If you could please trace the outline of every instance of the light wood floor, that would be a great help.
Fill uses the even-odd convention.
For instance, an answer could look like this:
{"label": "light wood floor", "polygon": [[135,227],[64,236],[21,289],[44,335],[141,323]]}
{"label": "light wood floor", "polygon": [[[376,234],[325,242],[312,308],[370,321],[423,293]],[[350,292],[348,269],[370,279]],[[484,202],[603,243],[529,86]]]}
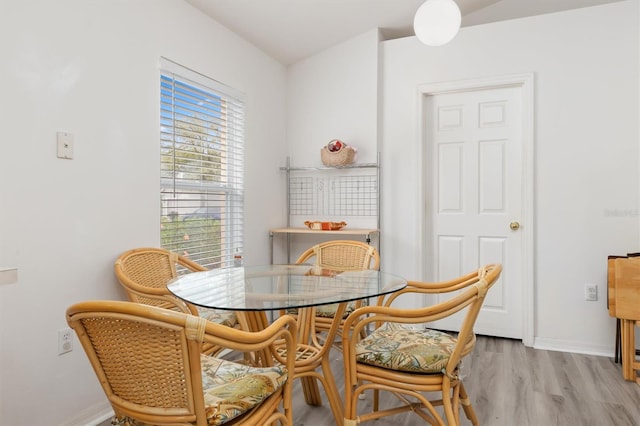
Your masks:
{"label": "light wood floor", "polygon": [[[515,340],[479,336],[473,353],[465,359],[463,370],[465,385],[470,396],[481,425],[487,426],[640,426],[640,385],[623,380],[620,364],[615,364],[612,358],[532,349]],[[334,426],[334,422],[328,404],[318,407],[306,406],[298,382],[294,392],[294,426]],[[407,413],[365,423],[372,426],[406,426],[424,424],[416,414]],[[338,381],[339,389],[343,390],[341,352],[333,351],[333,369]],[[372,399],[368,397],[358,405],[369,405]],[[471,424],[464,418],[463,425]]]}
{"label": "light wood floor", "polygon": [[[524,346],[520,341],[479,336],[473,354],[466,358],[463,368],[464,381],[481,425],[486,426],[640,426],[640,385],[623,380],[620,366],[611,358],[532,349]],[[318,407],[307,406],[297,380],[294,389],[294,426],[335,426],[328,403]],[[410,426],[423,424],[415,414],[407,413],[365,423],[372,426]],[[332,354],[332,364],[339,390],[343,393],[342,363],[341,352],[334,350]],[[370,395],[358,405],[366,406],[371,403]],[[462,425],[470,425],[467,419],[463,418]],[[110,422],[106,421],[100,425],[108,426]]]}

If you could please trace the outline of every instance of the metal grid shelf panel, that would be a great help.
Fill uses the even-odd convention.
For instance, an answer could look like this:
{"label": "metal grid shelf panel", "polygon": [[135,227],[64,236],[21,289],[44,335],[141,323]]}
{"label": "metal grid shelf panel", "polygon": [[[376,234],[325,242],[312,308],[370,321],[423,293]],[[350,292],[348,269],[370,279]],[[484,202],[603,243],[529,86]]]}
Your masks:
{"label": "metal grid shelf panel", "polygon": [[290,177],[289,185],[289,215],[328,215],[340,217],[356,216],[361,217],[376,217],[378,210],[378,192],[376,175],[360,175],[354,176],[319,177],[307,176]]}
{"label": "metal grid shelf panel", "polygon": [[308,215],[314,213],[314,181],[313,177],[296,177],[290,179],[289,186],[289,207],[291,215]]}

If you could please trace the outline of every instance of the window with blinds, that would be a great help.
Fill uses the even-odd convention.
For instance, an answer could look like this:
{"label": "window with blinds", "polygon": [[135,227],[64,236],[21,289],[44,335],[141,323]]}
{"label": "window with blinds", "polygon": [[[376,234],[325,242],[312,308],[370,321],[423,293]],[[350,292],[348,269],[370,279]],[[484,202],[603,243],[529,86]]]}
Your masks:
{"label": "window with blinds", "polygon": [[161,247],[185,256],[209,268],[233,266],[234,256],[243,253],[243,210],[244,102],[241,95],[228,87],[163,58],[161,65],[160,88],[161,216]]}

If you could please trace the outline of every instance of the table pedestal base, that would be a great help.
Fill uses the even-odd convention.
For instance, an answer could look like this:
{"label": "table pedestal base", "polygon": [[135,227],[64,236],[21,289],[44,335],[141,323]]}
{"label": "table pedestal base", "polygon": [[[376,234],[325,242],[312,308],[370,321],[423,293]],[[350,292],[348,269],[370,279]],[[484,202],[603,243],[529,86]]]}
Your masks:
{"label": "table pedestal base", "polygon": [[[297,315],[298,337],[295,366],[292,378],[301,380],[301,386],[306,404],[314,406],[322,406],[322,398],[318,382],[322,382],[336,425],[342,425],[344,419],[342,403],[331,368],[329,354],[336,336],[342,316],[348,303],[340,303],[336,309],[335,320],[323,343],[318,342],[314,325],[316,307],[300,308]],[[264,311],[243,311],[237,317],[244,330],[259,331],[268,326],[268,320]],[[254,354],[253,364],[268,366],[273,365],[274,355],[265,350]],[[289,354],[282,348],[275,347],[278,356],[286,358]]]}

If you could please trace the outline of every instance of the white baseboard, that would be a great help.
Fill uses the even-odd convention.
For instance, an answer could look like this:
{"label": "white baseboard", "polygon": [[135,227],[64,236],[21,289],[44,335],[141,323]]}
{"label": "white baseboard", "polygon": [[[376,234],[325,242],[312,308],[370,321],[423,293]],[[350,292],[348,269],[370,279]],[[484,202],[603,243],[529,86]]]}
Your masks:
{"label": "white baseboard", "polygon": [[104,402],[88,407],[84,410],[72,418],[67,420],[64,424],[66,426],[95,426],[111,418],[114,414],[111,405],[105,400]]}
{"label": "white baseboard", "polygon": [[597,346],[599,345],[586,345],[582,342],[575,342],[563,340],[535,337],[533,347],[537,349],[576,353],[598,356],[610,357],[614,357],[614,349],[607,345]]}

